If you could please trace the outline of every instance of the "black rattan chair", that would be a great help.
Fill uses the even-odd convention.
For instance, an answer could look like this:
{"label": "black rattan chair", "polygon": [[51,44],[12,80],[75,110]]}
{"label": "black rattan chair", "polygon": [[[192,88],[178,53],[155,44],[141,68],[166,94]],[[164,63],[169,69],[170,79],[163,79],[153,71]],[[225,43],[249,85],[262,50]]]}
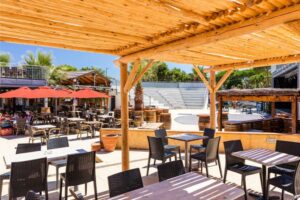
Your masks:
{"label": "black rattan chair", "polygon": [[45,158],[40,158],[42,159],[37,159],[28,161],[18,162],[12,163],[11,167],[11,171],[9,191],[9,200],[14,199],[18,197],[24,197],[26,196],[28,191],[31,190],[38,192],[43,192],[44,190],[46,199],[48,199],[47,176],[47,159]]}
{"label": "black rattan chair", "polygon": [[[66,137],[61,137],[57,138],[53,138],[48,140],[47,143],[47,148],[48,150],[60,148],[69,147],[68,138]],[[66,166],[66,159],[61,159],[63,160],[58,160],[50,162],[49,164],[55,167],[56,167],[56,188],[58,188],[59,178],[59,168]]]}
{"label": "black rattan chair", "polygon": [[[294,174],[291,176],[285,174],[269,179],[267,185],[267,198],[268,200],[269,193],[269,189],[270,185],[272,185],[278,188],[282,189],[281,200],[284,200],[284,192],[286,191],[291,193],[296,196],[299,195],[300,195],[300,162],[298,162],[295,170]],[[297,199],[299,198],[294,198]]]}
{"label": "black rattan chair", "polygon": [[181,159],[181,155],[180,146],[176,145],[169,145],[168,143],[168,139],[166,138],[167,134],[166,130],[164,129],[157,129],[159,130],[155,130],[155,136],[159,138],[163,138],[162,139],[164,146],[165,151],[177,151],[179,155],[180,161]]}
{"label": "black rattan chair", "polygon": [[63,180],[65,183],[65,199],[69,198],[68,197],[68,187],[71,186],[76,186],[81,184],[85,184],[85,194],[87,194],[87,183],[92,182],[93,180],[94,186],[94,191],[95,199],[97,199],[96,177],[95,170],[95,152],[85,152],[87,153],[82,153],[78,154],[68,155],[67,159],[66,172],[67,173],[62,173],[60,177],[60,195],[59,199],[63,198],[62,197],[62,188]]}
{"label": "black rattan chair", "polygon": [[173,157],[175,157],[175,160],[177,160],[177,156],[176,153],[168,151],[165,151],[163,143],[162,138],[152,137],[148,136],[149,152],[148,162],[147,169],[147,177],[149,173],[150,162],[151,158],[155,160],[161,160],[163,164],[168,159],[170,159],[171,162],[171,159]]}
{"label": "black rattan chair", "polygon": [[[294,142],[277,140],[276,143],[275,151],[292,155],[300,157],[300,143]],[[299,163],[295,162],[291,162],[293,163],[288,163],[274,166],[269,168],[268,173],[268,179],[269,179],[271,174],[280,175],[286,175],[293,176],[294,173],[297,165]]]}
{"label": "black rattan chair", "polygon": [[141,174],[139,169],[137,168],[135,169],[133,169],[115,174],[108,177],[109,193],[111,198],[112,197],[113,197],[130,191],[138,189],[143,187],[143,184]]}
{"label": "black rattan chair", "polygon": [[233,141],[228,141],[224,142],[224,146],[226,159],[225,168],[224,178],[223,182],[225,183],[226,182],[227,172],[228,170],[242,175],[242,182],[245,193],[245,199],[247,199],[247,195],[246,180],[246,176],[255,174],[259,173],[260,175],[261,183],[262,185],[262,169],[258,167],[245,164],[245,160],[236,157],[231,155],[233,153],[239,151],[243,151],[243,147],[241,141],[239,140],[231,140]]}
{"label": "black rattan chair", "polygon": [[190,155],[190,170],[191,172],[192,164],[192,159],[195,159],[201,162],[201,173],[203,169],[203,162],[205,163],[206,173],[207,177],[209,177],[208,168],[208,164],[213,162],[217,162],[218,167],[219,165],[219,169],[221,177],[222,177],[222,174],[221,165],[218,153],[220,138],[221,137],[215,137],[217,138],[209,139],[206,147],[204,152],[200,152],[193,154]]}
{"label": "black rattan chair", "polygon": [[158,174],[159,180],[160,182],[166,180],[180,175],[185,174],[185,168],[184,168],[182,160],[177,160],[179,161],[174,161],[162,164],[157,166],[158,170]]}
{"label": "black rattan chair", "polygon": [[28,191],[26,195],[25,200],[41,200],[41,199],[40,195],[35,192],[31,190],[29,191]]}
{"label": "black rattan chair", "polygon": [[208,137],[208,139],[204,139],[202,144],[190,145],[190,154],[191,154],[193,149],[194,149],[200,152],[200,151],[204,151],[207,145],[209,139],[210,139],[214,138],[215,134],[215,130],[214,129],[206,128],[205,127],[203,135]]}

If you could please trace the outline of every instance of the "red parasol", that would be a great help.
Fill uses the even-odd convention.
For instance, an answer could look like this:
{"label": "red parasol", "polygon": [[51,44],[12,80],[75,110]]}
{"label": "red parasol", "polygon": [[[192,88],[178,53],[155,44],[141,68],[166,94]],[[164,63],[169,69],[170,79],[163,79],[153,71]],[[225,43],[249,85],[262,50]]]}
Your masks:
{"label": "red parasol", "polygon": [[0,94],[0,98],[34,98],[33,95],[33,90],[29,89],[31,88],[25,87],[20,87],[20,88],[13,90]]}
{"label": "red parasol", "polygon": [[72,97],[70,92],[62,90],[56,90],[46,86],[41,86],[43,87],[38,87],[37,89],[33,90],[33,98],[70,98]]}
{"label": "red parasol", "polygon": [[87,89],[82,89],[78,91],[74,91],[72,94],[72,97],[75,98],[109,98],[111,97],[107,95],[107,94],[95,91],[89,88],[85,88]]}

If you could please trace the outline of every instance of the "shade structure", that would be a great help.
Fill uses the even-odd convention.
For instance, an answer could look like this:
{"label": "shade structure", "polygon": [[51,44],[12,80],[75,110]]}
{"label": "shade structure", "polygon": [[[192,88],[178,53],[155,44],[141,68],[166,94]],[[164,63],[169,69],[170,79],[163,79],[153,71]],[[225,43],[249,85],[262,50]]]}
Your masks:
{"label": "shade structure", "polygon": [[0,98],[29,98],[27,99],[31,98],[35,98],[33,96],[33,90],[29,89],[31,88],[25,87],[20,87],[20,88],[13,90],[0,94]]}
{"label": "shade structure", "polygon": [[76,91],[73,92],[72,95],[73,98],[78,98],[82,99],[87,98],[109,98],[111,97],[107,95],[107,94],[95,91],[89,88],[85,88],[87,89],[83,89]]}
{"label": "shade structure", "polygon": [[38,87],[37,89],[33,90],[33,97],[31,98],[72,98],[71,93],[65,90],[56,90],[46,86],[41,86],[43,87]]}

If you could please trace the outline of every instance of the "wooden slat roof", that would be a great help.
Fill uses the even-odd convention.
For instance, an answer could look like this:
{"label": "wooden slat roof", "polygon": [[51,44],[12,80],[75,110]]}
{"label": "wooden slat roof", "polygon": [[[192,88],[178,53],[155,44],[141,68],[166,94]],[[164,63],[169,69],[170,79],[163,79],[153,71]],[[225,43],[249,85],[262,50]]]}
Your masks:
{"label": "wooden slat roof", "polygon": [[92,70],[85,70],[87,71],[83,71],[65,72],[66,79],[63,82],[63,84],[70,85],[74,84],[73,83],[73,79],[76,79],[79,84],[82,85],[93,85],[94,83],[94,77],[95,79],[95,83],[97,86],[100,85],[109,86],[111,81],[107,78],[102,75],[96,71]]}
{"label": "wooden slat roof", "polygon": [[222,90],[218,91],[217,94],[219,96],[261,96],[300,96],[300,91],[299,89],[283,88],[258,88],[256,89],[238,89]]}
{"label": "wooden slat roof", "polygon": [[0,0],[0,41],[57,47],[110,54],[121,56],[119,62],[131,62],[138,58],[146,58],[183,63],[189,63],[210,66],[216,70],[221,70],[234,67],[236,68],[281,63],[295,62],[300,61],[300,0],[212,0],[206,1],[198,0],[83,0]]}

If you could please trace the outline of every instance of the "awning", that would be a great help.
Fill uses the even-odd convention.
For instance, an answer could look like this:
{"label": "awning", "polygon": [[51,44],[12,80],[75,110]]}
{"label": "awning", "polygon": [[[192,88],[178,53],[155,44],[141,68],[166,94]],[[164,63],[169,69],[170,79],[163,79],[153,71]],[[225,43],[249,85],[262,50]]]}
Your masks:
{"label": "awning", "polygon": [[21,87],[15,90],[13,90],[0,94],[0,98],[34,98],[33,95],[33,90],[29,89],[31,88],[25,87]]}

